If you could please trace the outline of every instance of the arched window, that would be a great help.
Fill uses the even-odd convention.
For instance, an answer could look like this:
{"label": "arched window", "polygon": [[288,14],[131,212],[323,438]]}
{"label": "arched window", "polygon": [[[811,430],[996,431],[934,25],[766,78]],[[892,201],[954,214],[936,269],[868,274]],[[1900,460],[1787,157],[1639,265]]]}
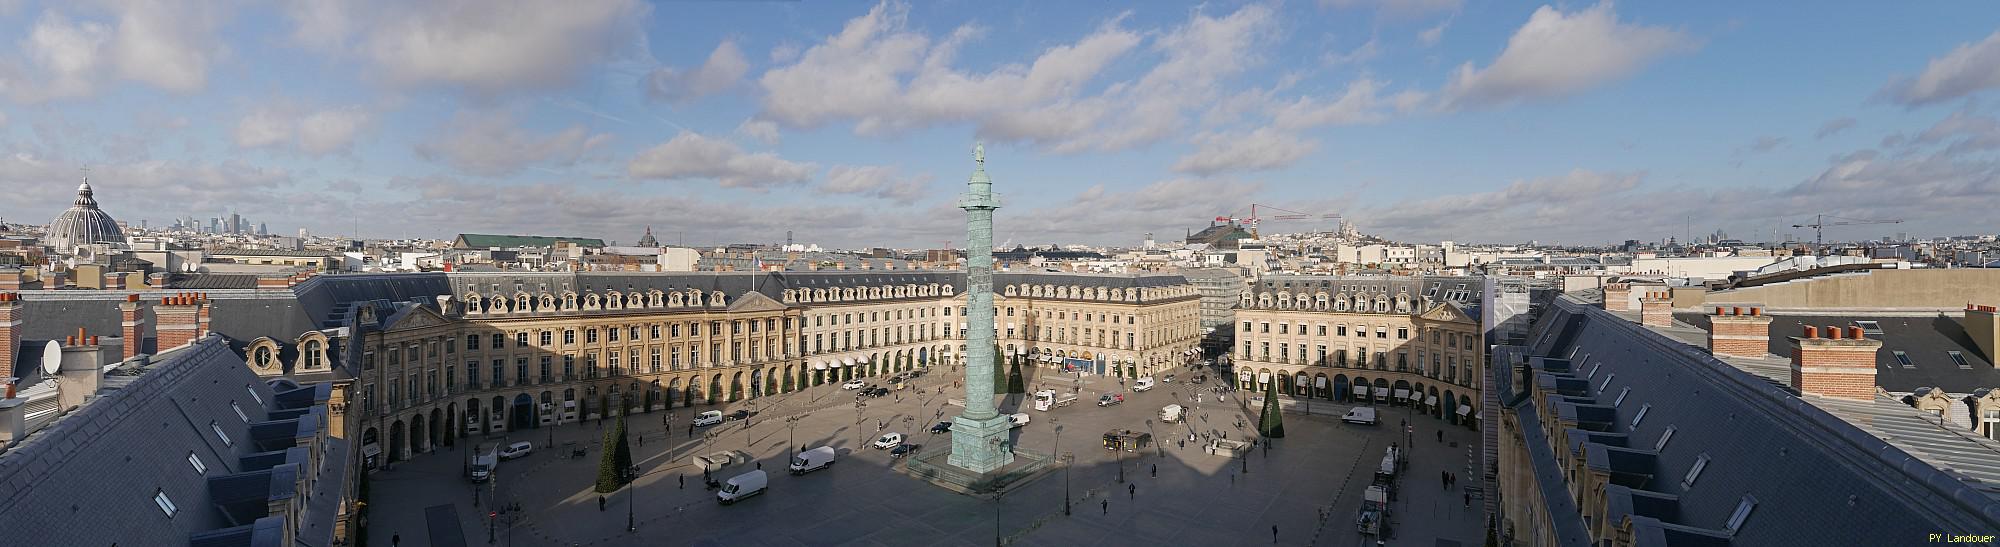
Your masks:
{"label": "arched window", "polygon": [[310,340],[305,345],[306,366],[310,369],[317,369],[324,366],[324,353],[321,343],[317,340]]}

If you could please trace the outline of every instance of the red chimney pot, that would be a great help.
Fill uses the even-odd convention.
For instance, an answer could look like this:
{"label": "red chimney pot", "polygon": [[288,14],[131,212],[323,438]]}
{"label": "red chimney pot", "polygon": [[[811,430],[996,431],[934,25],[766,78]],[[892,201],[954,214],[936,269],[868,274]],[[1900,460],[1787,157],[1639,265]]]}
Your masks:
{"label": "red chimney pot", "polygon": [[1836,326],[1828,326],[1826,329],[1827,338],[1836,340],[1844,338],[1842,329]]}
{"label": "red chimney pot", "polygon": [[1852,326],[1848,328],[1848,337],[1852,339],[1865,339],[1865,334],[1863,328],[1858,326]]}
{"label": "red chimney pot", "polygon": [[1803,327],[1803,338],[1813,339],[1814,338],[1818,338],[1818,327],[1808,325]]}

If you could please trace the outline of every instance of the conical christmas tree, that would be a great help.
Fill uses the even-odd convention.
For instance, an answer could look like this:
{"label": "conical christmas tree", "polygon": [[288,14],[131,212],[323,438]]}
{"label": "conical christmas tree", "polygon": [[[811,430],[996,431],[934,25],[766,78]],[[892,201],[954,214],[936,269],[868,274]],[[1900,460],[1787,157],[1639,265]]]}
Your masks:
{"label": "conical christmas tree", "polygon": [[629,480],[625,471],[631,464],[631,452],[625,433],[625,423],[622,415],[615,423],[613,428],[607,432],[604,441],[604,448],[600,461],[600,467],[594,490],[601,493],[614,492]]}
{"label": "conical christmas tree", "polygon": [[1010,370],[1006,387],[1006,393],[1013,394],[1022,394],[1026,393],[1024,376],[1019,361],[1015,361],[1012,365]]}
{"label": "conical christmas tree", "polygon": [[1268,384],[1264,399],[1264,403],[1258,426],[1259,434],[1266,438],[1284,438],[1284,432],[1275,383]]}

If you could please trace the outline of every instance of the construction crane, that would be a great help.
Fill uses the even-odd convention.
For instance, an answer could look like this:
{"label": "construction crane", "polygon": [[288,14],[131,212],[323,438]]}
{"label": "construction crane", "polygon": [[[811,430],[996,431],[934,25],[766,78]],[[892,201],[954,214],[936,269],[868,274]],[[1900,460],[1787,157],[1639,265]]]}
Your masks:
{"label": "construction crane", "polygon": [[[1889,219],[1875,220],[1846,218],[1823,214],[1815,215],[1815,221],[1810,224],[1793,224],[1793,228],[1811,228],[1815,230],[1815,242],[1813,251],[1815,256],[1822,256],[1823,244],[1823,228],[1831,226],[1869,225],[1882,224],[1895,224],[1902,223],[1903,219]],[[1836,219],[1836,222],[1826,222],[1828,218]]]}
{"label": "construction crane", "polygon": [[[1341,215],[1337,213],[1316,215],[1289,210],[1271,206],[1253,203],[1250,208],[1250,213],[1248,217],[1239,218],[1228,216],[1219,216],[1214,219],[1218,222],[1236,222],[1247,226],[1253,238],[1260,238],[1259,225],[1262,220],[1282,220],[1341,219]],[[1267,217],[1259,217],[1258,208],[1273,210],[1286,214],[1275,215]]]}

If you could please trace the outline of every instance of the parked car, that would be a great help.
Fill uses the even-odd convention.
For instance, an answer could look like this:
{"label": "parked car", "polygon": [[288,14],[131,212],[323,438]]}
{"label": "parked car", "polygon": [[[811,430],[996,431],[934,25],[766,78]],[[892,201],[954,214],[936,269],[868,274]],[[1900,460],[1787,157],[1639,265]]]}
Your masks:
{"label": "parked car", "polygon": [[1031,416],[1026,413],[1017,413],[1009,416],[1010,423],[1012,428],[1018,428],[1027,425],[1031,420]]}
{"label": "parked car", "polygon": [[1159,380],[1163,383],[1171,383],[1175,380],[1176,376],[1175,374],[1166,374]]}
{"label": "parked car", "polygon": [[864,394],[870,397],[880,397],[888,395],[890,391],[886,388],[878,387],[874,387],[864,391]]}
{"label": "parked car", "polygon": [[724,421],[723,413],[718,410],[711,410],[698,413],[693,421],[693,425],[697,427],[702,427],[720,424]]}
{"label": "parked car", "polygon": [[953,423],[948,421],[940,422],[930,428],[930,433],[936,434],[947,433],[951,430]]}
{"label": "parked car", "polygon": [[903,444],[903,435],[894,431],[883,435],[874,442],[873,446],[878,449],[892,449]]}
{"label": "parked car", "polygon": [[1097,405],[1101,407],[1115,405],[1123,402],[1124,398],[1122,394],[1112,393],[1107,393],[1100,396]]}
{"label": "parked car", "polygon": [[1142,392],[1147,391],[1155,387],[1155,380],[1151,377],[1141,377],[1134,382],[1131,388],[1134,392]]}
{"label": "parked car", "polygon": [[739,409],[725,416],[725,420],[733,421],[734,420],[742,420],[746,419],[750,416],[750,412],[746,409]]}
{"label": "parked car", "polygon": [[522,441],[513,443],[505,447],[499,453],[499,458],[505,460],[528,456],[532,451],[533,443],[528,441]]}
{"label": "parked car", "polygon": [[864,381],[856,379],[847,382],[842,385],[842,389],[848,390],[861,389],[867,385]]}
{"label": "parked car", "polygon": [[898,446],[890,451],[892,459],[900,458],[912,454],[917,450],[921,449],[921,445],[911,444],[904,444]]}

